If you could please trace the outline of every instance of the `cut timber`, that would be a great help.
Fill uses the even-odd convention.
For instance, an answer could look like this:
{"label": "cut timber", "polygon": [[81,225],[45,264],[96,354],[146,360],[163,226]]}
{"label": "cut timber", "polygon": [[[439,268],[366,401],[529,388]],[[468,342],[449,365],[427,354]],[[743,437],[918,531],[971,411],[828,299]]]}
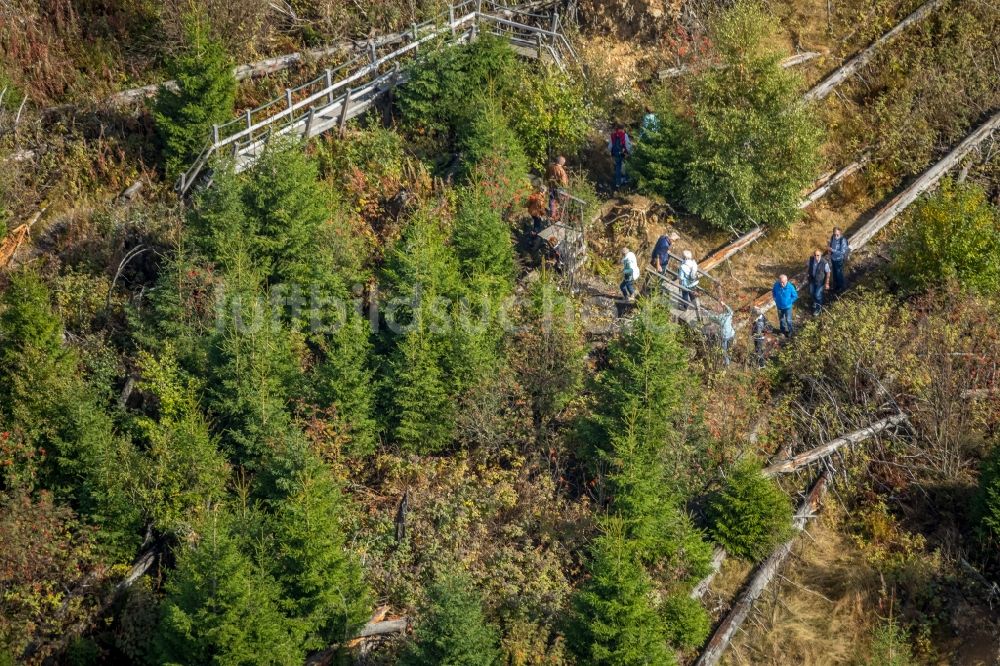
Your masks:
{"label": "cut timber", "polygon": [[14,228],[4,237],[0,239],[0,268],[4,268],[8,265],[19,248],[29,236],[31,228],[41,217],[45,210],[45,207],[35,213],[29,221]]}
{"label": "cut timber", "polygon": [[796,535],[778,547],[759,567],[725,619],[719,625],[694,666],[713,666],[718,663],[736,632],[742,625],[748,616],[754,603],[758,599],[790,554],[798,532],[802,531],[825,493],[830,477],[830,471],[824,471],[803,502],[793,520],[793,525]]}
{"label": "cut timber", "polygon": [[[780,64],[782,68],[788,68],[799,65],[812,60],[822,55],[820,52],[809,51],[796,54],[783,59]],[[678,77],[694,71],[695,67],[685,66],[674,67],[658,71],[658,76],[661,80],[665,79]]]}
{"label": "cut timber", "polygon": [[[817,180],[813,185],[814,189],[798,204],[801,210],[807,208],[827,194],[838,184],[862,168],[869,159],[867,155],[838,171],[828,173]],[[726,246],[704,258],[699,263],[699,267],[704,271],[712,270],[746,248],[765,234],[765,229],[761,227],[756,227]]]}
{"label": "cut timber", "polygon": [[821,100],[828,96],[838,85],[856,73],[862,67],[869,62],[879,48],[896,37],[909,26],[919,22],[938,6],[942,4],[943,0],[928,0],[911,14],[857,55],[832,73],[806,93],[802,98],[806,101]]}
{"label": "cut timber", "polygon": [[964,140],[944,158],[922,174],[916,181],[891,200],[886,206],[867,223],[849,238],[851,249],[857,249],[866,244],[870,239],[918,198],[922,194],[937,185],[946,172],[956,165],[975,147],[994,131],[1000,128],[1000,110]]}
{"label": "cut timber", "polygon": [[786,459],[765,468],[762,473],[767,477],[794,472],[828,456],[844,446],[861,442],[870,438],[886,430],[906,422],[908,418],[904,413],[881,420],[861,429],[837,438],[808,451]]}
{"label": "cut timber", "polygon": [[[883,228],[923,194],[933,188],[950,169],[956,165],[975,147],[1000,127],[1000,110],[973,132],[945,157],[926,171],[909,186],[889,201],[875,216],[848,238],[849,244],[852,251],[862,248]],[[770,290],[753,301],[753,306],[766,312],[775,306]],[[805,275],[801,274],[792,281],[803,285]],[[747,322],[740,322],[737,327],[743,326]]]}

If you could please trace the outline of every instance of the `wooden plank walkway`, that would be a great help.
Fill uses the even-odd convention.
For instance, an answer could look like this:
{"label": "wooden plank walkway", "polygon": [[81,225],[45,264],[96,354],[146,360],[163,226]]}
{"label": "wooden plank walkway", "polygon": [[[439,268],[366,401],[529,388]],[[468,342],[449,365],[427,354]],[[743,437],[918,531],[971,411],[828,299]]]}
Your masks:
{"label": "wooden plank walkway", "polygon": [[[297,88],[285,90],[285,94],[253,110],[247,110],[241,118],[213,127],[207,146],[177,182],[175,190],[184,195],[206,170],[212,160],[220,155],[233,157],[237,172],[247,169],[261,156],[266,145],[274,137],[286,135],[306,140],[334,129],[342,130],[348,121],[366,112],[387,92],[406,81],[404,66],[417,57],[422,45],[425,49],[469,42],[482,33],[496,34],[506,39],[520,55],[549,60],[562,68],[576,60],[576,55],[563,33],[556,0],[537,0],[513,8],[486,0],[463,0],[449,6],[444,22],[437,20],[414,26],[405,44],[385,54],[379,54],[375,42],[369,43],[368,53]],[[543,18],[546,28],[531,24],[539,18],[528,11],[549,11]]]}

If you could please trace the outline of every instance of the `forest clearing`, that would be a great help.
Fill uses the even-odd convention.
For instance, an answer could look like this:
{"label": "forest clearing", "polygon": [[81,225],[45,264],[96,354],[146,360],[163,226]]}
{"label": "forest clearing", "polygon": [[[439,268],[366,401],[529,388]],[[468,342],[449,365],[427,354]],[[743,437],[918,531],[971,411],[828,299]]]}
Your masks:
{"label": "forest clearing", "polygon": [[882,666],[1000,664],[1000,3],[971,0],[0,0],[0,664],[591,665],[599,666],[784,664]]}

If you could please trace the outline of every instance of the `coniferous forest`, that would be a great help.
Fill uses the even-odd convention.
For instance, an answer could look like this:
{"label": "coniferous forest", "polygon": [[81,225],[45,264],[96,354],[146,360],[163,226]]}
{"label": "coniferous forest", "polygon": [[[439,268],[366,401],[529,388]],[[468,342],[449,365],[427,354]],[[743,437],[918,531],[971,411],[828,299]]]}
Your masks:
{"label": "coniferous forest", "polygon": [[984,0],[352,0],[0,0],[0,664],[543,666],[1000,664],[1000,5]]}

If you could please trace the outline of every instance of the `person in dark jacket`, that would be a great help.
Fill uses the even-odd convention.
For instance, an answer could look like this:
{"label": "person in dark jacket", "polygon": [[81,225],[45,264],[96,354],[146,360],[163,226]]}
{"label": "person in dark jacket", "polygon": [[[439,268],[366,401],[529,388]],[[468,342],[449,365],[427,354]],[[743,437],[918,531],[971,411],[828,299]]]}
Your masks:
{"label": "person in dark jacket", "polygon": [[846,284],[844,276],[844,266],[850,254],[850,247],[847,238],[843,236],[841,228],[834,227],[828,246],[834,287],[835,292],[840,292],[845,288]]}
{"label": "person in dark jacket", "polygon": [[755,307],[753,310],[754,318],[751,324],[751,334],[754,345],[754,352],[758,367],[763,368],[766,363],[766,333],[774,333],[773,327],[767,320],[763,312],[760,308]]}
{"label": "person in dark jacket", "polygon": [[778,280],[774,284],[772,290],[772,295],[779,314],[779,324],[780,332],[787,337],[791,337],[794,333],[793,318],[793,306],[798,297],[797,289],[788,279],[787,275],[781,274]]}
{"label": "person in dark jacket", "polygon": [[821,312],[824,298],[824,292],[829,290],[831,270],[830,265],[824,258],[821,249],[816,249],[812,257],[810,257],[807,267],[808,273],[808,277],[813,304],[813,315],[816,316]]}
{"label": "person in dark jacket", "polygon": [[665,274],[669,264],[670,258],[670,250],[673,242],[679,238],[678,233],[671,233],[670,235],[664,234],[659,237],[652,252],[651,263],[658,273]]}

